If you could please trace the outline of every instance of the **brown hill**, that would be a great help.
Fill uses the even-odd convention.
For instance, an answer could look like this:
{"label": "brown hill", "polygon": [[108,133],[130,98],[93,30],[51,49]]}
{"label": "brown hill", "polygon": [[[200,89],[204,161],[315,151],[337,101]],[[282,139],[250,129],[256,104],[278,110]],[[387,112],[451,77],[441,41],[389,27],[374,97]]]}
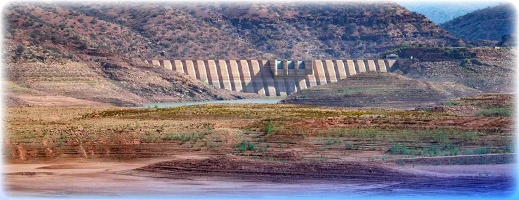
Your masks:
{"label": "brown hill", "polygon": [[143,5],[135,3],[115,4],[100,4],[68,5],[63,7],[91,17],[95,17],[128,29],[146,38],[146,50],[143,54],[149,57],[182,58],[212,58],[216,59],[255,58],[304,58],[308,59],[378,57],[379,53],[400,45],[447,46],[456,46],[463,45],[462,41],[451,35],[421,15],[409,11],[394,3],[347,3],[298,4],[294,3],[274,4],[247,4],[239,3],[199,4],[189,5],[156,3]]}
{"label": "brown hill", "polygon": [[349,77],[338,82],[314,87],[294,93],[281,102],[283,103],[313,105],[336,106],[361,107],[380,107],[403,108],[414,108],[418,106],[423,106],[432,105],[458,97],[476,94],[481,92],[474,89],[458,84],[451,82],[431,82],[414,79],[391,73],[368,72]]}
{"label": "brown hill", "polygon": [[12,104],[48,104],[45,99],[53,99],[54,103],[76,101],[73,105],[97,102],[119,105],[138,105],[152,101],[180,101],[243,98],[247,95],[216,89],[182,75],[140,62],[148,58],[223,58],[227,59],[246,58],[308,58],[379,57],[378,53],[405,44],[436,46],[441,45],[451,46],[462,45],[460,41],[422,16],[411,12],[393,3],[291,4],[200,4],[190,5],[155,3],[146,4],[132,3],[97,4],[31,3],[10,3],[5,9],[6,28],[4,38],[7,55],[5,62],[9,84],[8,90]]}
{"label": "brown hill", "polygon": [[378,57],[380,53],[400,45],[419,44],[425,46],[454,46],[463,45],[463,42],[452,36],[423,16],[409,11],[394,3],[366,3],[346,2],[348,3],[281,4],[221,5],[210,10],[233,25],[245,39],[264,52],[271,52],[278,56],[286,58],[317,58],[322,59],[345,58],[361,58]]}
{"label": "brown hill", "polygon": [[516,10],[513,4],[508,3],[475,11],[465,15],[456,18],[440,25],[440,26],[456,36],[468,41],[487,40],[501,41],[503,36],[515,33]]}
{"label": "brown hill", "polygon": [[[130,29],[92,17],[52,4],[21,3],[10,5],[6,10],[7,27],[4,45],[7,51],[5,62],[7,73],[9,98],[13,105],[20,104],[48,105],[49,101],[61,105],[63,98],[67,97],[71,101],[77,101],[72,105],[96,102],[128,106],[141,105],[146,102],[227,99],[243,98],[248,95],[217,89],[190,78],[165,69],[154,67],[140,61],[146,51],[146,46],[149,40]],[[14,88],[26,88],[26,91]],[[62,105],[71,105],[66,102]]]}

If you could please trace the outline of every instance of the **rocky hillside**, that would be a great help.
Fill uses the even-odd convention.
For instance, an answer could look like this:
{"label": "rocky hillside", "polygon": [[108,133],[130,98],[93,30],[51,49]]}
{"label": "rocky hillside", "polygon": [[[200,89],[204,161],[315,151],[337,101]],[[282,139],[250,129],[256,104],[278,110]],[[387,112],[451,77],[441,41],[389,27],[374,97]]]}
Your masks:
{"label": "rocky hillside", "polygon": [[249,58],[297,58],[318,59],[348,57],[356,58],[363,57],[378,57],[379,53],[400,45],[415,44],[434,46],[456,46],[463,45],[462,41],[451,35],[421,15],[409,11],[394,3],[355,3],[350,2],[339,4],[303,4],[299,3],[271,4],[240,4],[232,3],[210,4],[192,4],[194,5],[157,3],[144,5],[138,4],[100,4],[68,5],[63,7],[78,13],[117,25],[144,38],[140,45],[138,39],[132,40],[137,47],[144,45],[146,50],[142,52],[144,57],[185,58],[212,58],[216,59]]}
{"label": "rocky hillside", "polygon": [[454,35],[468,41],[488,40],[501,41],[503,36],[515,33],[516,10],[513,4],[502,4],[497,6],[478,10],[451,20],[440,25],[442,27]]}
{"label": "rocky hillside", "polygon": [[207,58],[215,59],[262,58],[320,59],[329,58],[358,58],[379,57],[380,53],[401,46],[456,46],[463,45],[462,41],[451,35],[421,15],[409,11],[394,3],[292,4],[239,4],[229,3],[215,4],[127,3],[97,4],[33,3],[25,2],[8,4],[5,8],[4,46],[6,54],[5,65],[7,70],[8,102],[15,105],[34,105],[63,104],[70,105],[100,103],[130,106],[159,101],[181,101],[243,98],[247,95],[216,89],[182,75],[143,63],[142,59],[155,58]]}
{"label": "rocky hillside", "polygon": [[413,109],[418,106],[422,106],[433,105],[439,102],[463,96],[471,95],[479,93],[479,91],[453,82],[432,82],[414,79],[391,73],[370,72],[366,72],[337,82],[314,87],[292,94],[285,99],[283,103],[332,106],[365,107],[385,107]]}

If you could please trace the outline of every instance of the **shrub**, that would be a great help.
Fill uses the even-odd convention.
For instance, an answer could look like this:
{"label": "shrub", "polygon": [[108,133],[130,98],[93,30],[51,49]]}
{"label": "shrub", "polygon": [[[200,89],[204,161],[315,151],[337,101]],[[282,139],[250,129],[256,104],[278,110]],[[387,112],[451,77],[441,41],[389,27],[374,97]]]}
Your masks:
{"label": "shrub", "polygon": [[16,55],[20,55],[23,54],[24,50],[25,52],[25,47],[22,45],[17,45],[15,52]]}
{"label": "shrub", "polygon": [[235,148],[238,148],[240,152],[244,152],[248,150],[252,151],[256,150],[256,144],[251,142],[248,142],[244,140],[243,141],[235,145]]}
{"label": "shrub", "polygon": [[347,142],[349,143],[346,143],[346,149],[348,150],[352,150],[353,148],[353,144],[351,142]]}
{"label": "shrub", "polygon": [[409,153],[409,149],[404,145],[398,145],[394,144],[390,147],[389,152],[389,153],[394,154],[407,154]]}
{"label": "shrub", "polygon": [[275,127],[273,123],[271,122],[267,122],[264,127],[264,132],[265,134],[269,134],[273,131]]}

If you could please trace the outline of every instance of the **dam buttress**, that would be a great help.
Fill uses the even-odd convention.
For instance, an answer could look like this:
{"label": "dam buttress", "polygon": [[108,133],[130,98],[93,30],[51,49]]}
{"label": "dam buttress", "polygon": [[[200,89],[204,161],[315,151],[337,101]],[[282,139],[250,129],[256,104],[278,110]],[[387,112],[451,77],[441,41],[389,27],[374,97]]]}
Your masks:
{"label": "dam buttress", "polygon": [[256,93],[267,96],[285,96],[298,91],[315,86],[336,82],[351,76],[369,71],[386,72],[397,62],[393,59],[365,60],[159,60],[153,59],[145,61],[149,64],[163,67],[191,77],[218,88],[248,93]]}

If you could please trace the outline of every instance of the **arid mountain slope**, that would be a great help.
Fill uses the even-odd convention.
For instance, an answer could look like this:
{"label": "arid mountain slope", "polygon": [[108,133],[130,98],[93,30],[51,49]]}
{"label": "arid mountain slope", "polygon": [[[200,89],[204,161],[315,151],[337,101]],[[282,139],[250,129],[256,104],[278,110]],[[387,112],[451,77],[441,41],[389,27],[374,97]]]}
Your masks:
{"label": "arid mountain slope", "polygon": [[304,58],[308,59],[378,57],[379,53],[399,45],[418,44],[433,46],[454,46],[463,45],[462,41],[451,35],[421,15],[409,11],[394,3],[350,3],[320,4],[295,3],[273,4],[239,4],[233,3],[184,5],[156,3],[143,6],[139,4],[88,4],[63,6],[72,10],[116,24],[140,34],[148,39],[149,43],[146,47],[149,57],[182,58],[223,58],[227,59],[238,58]]}
{"label": "arid mountain slope", "polygon": [[55,99],[77,100],[79,104],[91,101],[119,105],[139,105],[152,101],[177,101],[242,98],[247,95],[219,90],[179,74],[145,64],[141,60],[151,58],[243,59],[260,58],[278,58],[305,59],[378,57],[381,52],[392,49],[400,45],[457,46],[464,43],[421,16],[393,3],[287,4],[245,4],[225,3],[217,4],[123,3],[103,4],[29,3],[10,3],[5,9],[6,28],[4,32],[8,84],[9,102],[22,105],[47,99],[42,97],[51,96]]}
{"label": "arid mountain slope", "polygon": [[468,41],[487,40],[493,40],[500,41],[503,36],[515,33],[516,10],[514,4],[503,4],[497,6],[478,10],[451,20],[440,25],[440,26],[456,36]]}

